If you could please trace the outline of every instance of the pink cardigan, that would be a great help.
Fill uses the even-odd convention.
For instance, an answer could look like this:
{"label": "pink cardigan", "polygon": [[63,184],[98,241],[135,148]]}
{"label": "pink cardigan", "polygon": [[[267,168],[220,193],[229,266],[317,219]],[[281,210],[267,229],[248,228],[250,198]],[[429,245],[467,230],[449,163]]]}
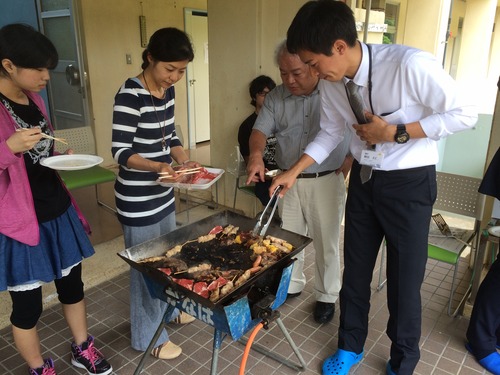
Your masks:
{"label": "pink cardigan", "polygon": [[[0,104],[0,233],[31,246],[37,245],[40,239],[39,226],[36,216],[33,199],[27,174],[23,156],[21,153],[13,154],[5,142],[15,131],[17,127],[14,121],[4,106]],[[44,116],[48,119],[48,117],[43,99],[37,94],[29,92],[25,92],[41,110]],[[90,228],[88,223],[77,206],[72,196],[69,193],[73,205],[76,209],[79,217],[87,233],[90,233]]]}

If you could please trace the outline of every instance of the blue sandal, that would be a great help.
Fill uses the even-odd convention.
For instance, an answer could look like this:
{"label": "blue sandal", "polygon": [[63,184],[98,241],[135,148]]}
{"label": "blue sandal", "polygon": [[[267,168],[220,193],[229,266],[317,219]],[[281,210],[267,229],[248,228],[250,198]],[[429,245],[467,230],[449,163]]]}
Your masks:
{"label": "blue sandal", "polygon": [[[495,375],[500,375],[500,355],[498,352],[494,352],[485,357],[480,360],[476,359],[481,366],[490,372]],[[475,356],[470,345],[470,343],[466,343],[465,346],[468,351],[475,357]]]}
{"label": "blue sandal", "polygon": [[347,375],[351,367],[356,364],[360,362],[363,356],[364,352],[357,354],[353,352],[338,349],[336,353],[326,359],[323,365],[322,370],[323,375]]}

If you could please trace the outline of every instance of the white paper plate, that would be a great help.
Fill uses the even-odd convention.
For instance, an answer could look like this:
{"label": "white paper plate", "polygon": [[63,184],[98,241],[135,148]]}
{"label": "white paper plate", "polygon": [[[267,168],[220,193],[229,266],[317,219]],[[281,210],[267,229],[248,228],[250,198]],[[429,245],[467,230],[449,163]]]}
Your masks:
{"label": "white paper plate", "polygon": [[185,183],[165,182],[160,179],[156,180],[158,184],[164,186],[169,187],[173,187],[183,189],[198,189],[202,190],[206,189],[212,185],[220,179],[224,172],[224,169],[206,167],[205,169],[209,172],[218,175],[214,179],[208,182],[202,183],[189,184]]}
{"label": "white paper plate", "polygon": [[70,155],[59,155],[43,159],[40,164],[51,169],[60,170],[78,170],[90,168],[103,162],[103,158],[95,155],[77,154]]}
{"label": "white paper plate", "polygon": [[494,235],[492,236],[500,237],[500,226],[495,226],[488,229],[489,234]]}

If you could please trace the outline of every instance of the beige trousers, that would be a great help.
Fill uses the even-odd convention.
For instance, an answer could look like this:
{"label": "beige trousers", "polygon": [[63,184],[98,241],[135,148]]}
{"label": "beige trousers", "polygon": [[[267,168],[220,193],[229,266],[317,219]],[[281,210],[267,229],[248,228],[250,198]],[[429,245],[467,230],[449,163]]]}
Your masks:
{"label": "beige trousers", "polygon": [[[279,203],[279,212],[283,223],[282,227],[287,230],[313,238],[312,245],[315,251],[314,276],[314,293],[317,301],[334,303],[338,298],[341,286],[340,257],[339,247],[341,226],[345,208],[346,190],[343,174],[338,175],[333,173],[317,178],[305,178],[297,179],[296,184],[290,189]],[[311,245],[297,255],[297,260],[294,264],[288,293],[297,293],[302,291],[306,284],[306,278],[304,272],[304,251],[310,251]]]}

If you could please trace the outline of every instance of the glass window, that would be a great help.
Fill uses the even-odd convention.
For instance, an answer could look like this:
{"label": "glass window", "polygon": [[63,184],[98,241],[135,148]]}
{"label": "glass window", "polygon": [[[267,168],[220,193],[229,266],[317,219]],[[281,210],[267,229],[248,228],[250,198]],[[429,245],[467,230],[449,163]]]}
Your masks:
{"label": "glass window", "polygon": [[45,35],[53,42],[58,52],[60,60],[75,60],[77,59],[73,36],[71,32],[71,21],[70,17],[56,17],[54,18],[44,18],[43,21]]}
{"label": "glass window", "polygon": [[399,14],[399,4],[386,3],[385,14],[385,22],[387,25],[387,30],[384,34],[383,39],[383,44],[392,44],[396,43],[397,29]]}
{"label": "glass window", "polygon": [[70,5],[69,4],[69,0],[41,0],[40,2],[41,6],[41,10],[42,12],[59,10],[64,9],[69,9]]}

